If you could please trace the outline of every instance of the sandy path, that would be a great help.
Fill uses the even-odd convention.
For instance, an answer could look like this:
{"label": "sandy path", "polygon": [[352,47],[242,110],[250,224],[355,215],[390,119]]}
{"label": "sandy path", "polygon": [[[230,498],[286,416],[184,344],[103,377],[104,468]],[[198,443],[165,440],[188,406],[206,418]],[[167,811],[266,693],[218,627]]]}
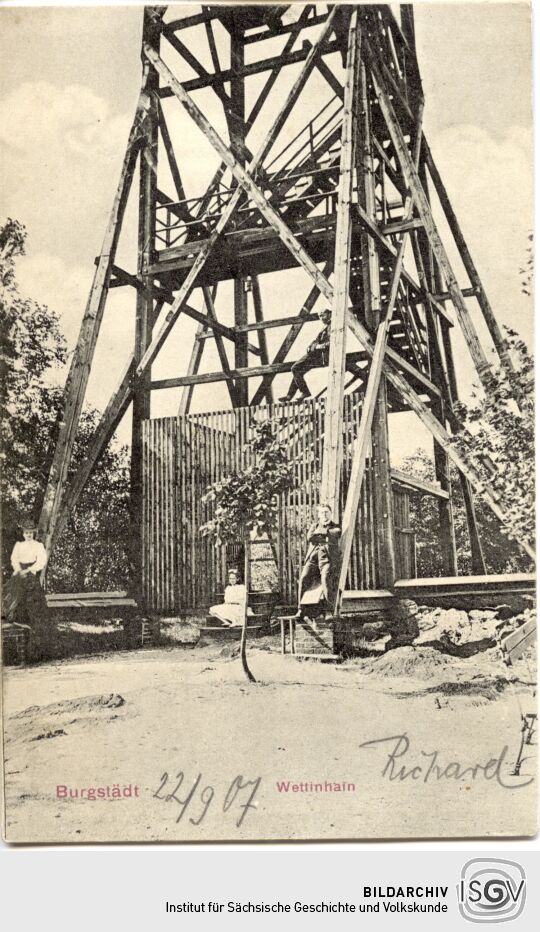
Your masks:
{"label": "sandy path", "polygon": [[[296,660],[273,651],[252,649],[251,665],[260,682],[253,686],[243,680],[238,660],[219,657],[216,647],[132,652],[44,665],[23,670],[7,669],[5,677],[7,838],[11,841],[105,841],[342,838],[417,836],[530,834],[535,831],[536,781],[518,787],[532,778],[533,759],[528,760],[519,779],[510,777],[510,760],[500,767],[501,787],[493,771],[464,779],[424,777],[434,750],[442,767],[455,760],[465,768],[498,758],[507,743],[515,754],[519,728],[517,705],[507,690],[491,700],[436,692],[414,695],[439,682],[477,676],[481,666],[487,669],[487,659],[447,662],[430,678],[381,676],[366,671],[377,666],[356,661],[337,666]],[[411,748],[394,766],[423,767],[402,781],[382,774],[392,742],[362,749],[363,742],[407,734]],[[57,799],[57,784],[74,788],[138,786],[137,798]],[[279,792],[277,782],[354,784],[354,791]],[[107,704],[72,700],[113,694],[123,698]],[[175,789],[179,771],[185,776],[173,799],[163,799]],[[235,790],[237,776],[252,783]],[[156,798],[164,772],[170,776]],[[188,805],[181,804],[196,785]]]}

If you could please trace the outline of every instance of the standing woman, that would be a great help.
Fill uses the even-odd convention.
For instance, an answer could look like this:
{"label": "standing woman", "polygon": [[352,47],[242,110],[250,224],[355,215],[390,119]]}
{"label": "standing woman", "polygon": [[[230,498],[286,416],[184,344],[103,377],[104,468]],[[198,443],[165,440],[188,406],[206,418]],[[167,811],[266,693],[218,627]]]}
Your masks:
{"label": "standing woman", "polygon": [[47,555],[44,545],[35,538],[36,528],[31,522],[25,521],[20,524],[24,540],[16,542],[11,555],[13,575],[5,586],[3,612],[8,622],[28,625],[31,629],[30,653],[32,658],[38,660],[47,658],[52,644],[54,627],[51,623],[45,596],[40,580],[40,574],[47,564]]}

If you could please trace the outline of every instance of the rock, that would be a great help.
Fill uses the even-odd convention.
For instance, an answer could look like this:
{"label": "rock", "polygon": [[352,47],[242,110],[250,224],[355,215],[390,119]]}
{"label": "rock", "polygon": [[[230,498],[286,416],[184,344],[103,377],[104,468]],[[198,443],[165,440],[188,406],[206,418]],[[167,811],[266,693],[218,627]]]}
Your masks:
{"label": "rock", "polygon": [[175,643],[187,645],[194,645],[199,641],[200,635],[200,630],[198,626],[180,617],[161,618],[161,631],[162,637]]}
{"label": "rock", "polygon": [[476,611],[474,615],[469,616],[465,611],[453,609],[440,609],[435,613],[422,615],[419,620],[420,634],[415,640],[415,645],[433,644],[438,646],[442,649],[465,648],[472,653],[492,647],[496,644],[496,638],[500,622],[493,611]]}
{"label": "rock", "polygon": [[400,599],[393,604],[390,610],[392,616],[395,620],[402,618],[413,617],[417,615],[419,611],[419,606],[415,601],[408,599]]}
{"label": "rock", "polygon": [[492,619],[497,617],[497,611],[488,609],[474,609],[468,612],[469,618],[474,621],[478,620],[480,621]]}
{"label": "rock", "polygon": [[381,637],[386,627],[385,623],[382,621],[377,621],[373,622],[370,622],[363,624],[359,632],[360,639],[370,641]]}
{"label": "rock", "polygon": [[496,617],[500,620],[505,620],[514,617],[516,614],[516,610],[507,604],[497,606],[496,611]]}

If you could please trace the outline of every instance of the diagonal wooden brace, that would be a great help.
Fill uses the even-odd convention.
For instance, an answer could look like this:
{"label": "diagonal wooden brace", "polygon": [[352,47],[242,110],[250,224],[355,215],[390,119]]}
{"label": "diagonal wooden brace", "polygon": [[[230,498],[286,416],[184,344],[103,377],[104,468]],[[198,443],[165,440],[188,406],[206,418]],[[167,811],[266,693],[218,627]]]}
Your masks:
{"label": "diagonal wooden brace", "polygon": [[[434,416],[430,410],[413,389],[399,370],[398,365],[387,355],[384,368],[385,375],[391,383],[407,402],[431,433],[439,445],[443,447],[459,469],[469,480],[474,488],[484,499],[499,520],[503,521],[505,517],[504,511],[498,503],[496,494],[493,489],[482,481],[472,462],[457,451],[451,437],[445,428]],[[371,337],[366,329],[350,311],[347,323],[370,355],[374,355],[374,345]],[[520,544],[531,559],[535,559],[534,551],[526,541],[518,540]]]}
{"label": "diagonal wooden brace", "polygon": [[45,546],[49,552],[63,496],[64,488],[72,456],[73,447],[96,345],[101,325],[121,227],[142,136],[141,128],[148,105],[148,95],[142,92],[140,96],[128,141],[117,189],[97,263],[92,284],[65,387],[63,413],[39,521],[39,534]]}
{"label": "diagonal wooden brace", "polygon": [[382,79],[373,55],[369,54],[373,81],[378,97],[378,102],[385,121],[404,176],[411,192],[434,254],[446,280],[448,291],[452,299],[460,325],[480,379],[487,388],[490,383],[490,366],[471,318],[464,298],[432,216],[431,208],[412,159],[384,83]]}

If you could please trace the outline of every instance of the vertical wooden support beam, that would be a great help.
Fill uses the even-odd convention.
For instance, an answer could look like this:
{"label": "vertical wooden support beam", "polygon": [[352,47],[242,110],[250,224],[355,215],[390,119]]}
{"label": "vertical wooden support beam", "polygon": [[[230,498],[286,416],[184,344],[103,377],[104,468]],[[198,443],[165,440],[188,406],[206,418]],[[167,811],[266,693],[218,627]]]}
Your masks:
{"label": "vertical wooden support beam", "polygon": [[[254,314],[257,323],[263,323],[264,317],[261,290],[259,280],[257,276],[252,276],[252,290]],[[266,333],[264,329],[258,330],[258,338],[261,357],[261,362],[264,366],[269,364],[269,357]],[[271,381],[265,390],[268,405],[273,403],[273,387]]]}
{"label": "vertical wooden support beam", "polygon": [[[460,481],[466,512],[468,530],[471,550],[471,566],[473,574],[486,575],[487,571],[479,531],[476,513],[472,486],[468,478],[460,471]],[[459,401],[457,382],[452,349],[450,329],[447,320],[441,319],[441,327],[443,348],[448,376],[449,390],[452,403]]]}
{"label": "vertical wooden support beam", "polygon": [[[152,339],[153,319],[153,279],[146,271],[155,258],[155,236],[159,115],[157,91],[159,87],[159,77],[154,67],[143,54],[143,87],[149,98],[149,104],[140,161],[137,277],[144,286],[137,291],[134,354],[134,359],[137,364],[143,357]],[[150,417],[150,394],[151,368],[149,367],[138,382],[134,392],[132,415],[130,514],[131,522],[131,565],[133,576],[131,584],[135,598],[139,600],[141,592],[142,568],[142,494],[143,484],[142,421]],[[143,40],[159,53],[161,15],[154,7],[145,7],[143,22]]]}
{"label": "vertical wooden support beam", "polygon": [[[230,40],[231,69],[234,75],[230,83],[231,93],[231,103],[229,125],[231,151],[240,165],[245,166],[244,152],[245,148],[245,89],[244,80],[240,73],[244,63],[244,36],[236,20]],[[245,327],[247,323],[247,298],[244,278],[238,272],[234,282],[234,318],[236,327]],[[249,365],[248,344],[248,334],[245,332],[237,335],[235,346],[234,362],[235,368],[244,368]],[[235,381],[234,390],[237,406],[248,406],[248,380],[239,380]],[[237,186],[235,180],[232,186]]]}
{"label": "vertical wooden support beam", "polygon": [[[247,307],[247,295],[245,289],[245,280],[241,277],[234,278],[234,314],[236,327],[244,327],[248,324]],[[248,335],[246,331],[242,333],[238,333],[235,344],[235,368],[244,368],[249,365],[248,348]],[[235,390],[236,406],[243,407],[248,405],[248,379],[237,379],[235,382]]]}
{"label": "vertical wooden support beam", "polygon": [[324,443],[321,484],[321,500],[328,503],[332,509],[334,519],[338,519],[340,478],[343,455],[343,406],[346,346],[346,317],[349,301],[350,257],[352,232],[351,205],[354,182],[355,136],[355,126],[357,117],[356,98],[358,90],[358,73],[360,33],[357,26],[358,14],[356,7],[352,14],[349,29],[341,143],[340,172],[337,209],[333,307],[330,329],[330,341],[328,375],[328,391],[325,412]]}
{"label": "vertical wooden support beam", "polygon": [[[395,559],[392,492],[391,484],[388,429],[387,396],[385,380],[382,375],[377,390],[371,433],[372,439],[372,462],[375,481],[375,499],[374,504],[378,559],[379,586],[384,588],[391,587],[395,580]],[[377,222],[376,214],[374,162],[372,144],[372,131],[367,70],[363,61],[360,71],[361,114],[359,123],[361,134],[358,147],[359,161],[358,181],[359,201],[371,220]],[[377,332],[381,319],[381,303],[379,265],[379,259],[375,240],[366,232],[361,238],[364,305],[366,328],[372,333]]]}
{"label": "vertical wooden support beam", "polygon": [[[394,265],[388,303],[385,314],[378,327],[368,380],[362,404],[360,423],[355,443],[350,473],[350,479],[342,522],[342,534],[340,542],[340,556],[341,562],[336,595],[335,614],[340,615],[342,594],[345,587],[365,471],[366,462],[374,421],[374,417],[380,389],[389,328],[392,319],[402,272],[407,236],[406,231],[402,237],[397,257]],[[404,214],[407,219],[411,213],[411,199],[407,197]],[[419,121],[419,133],[422,128]]]}
{"label": "vertical wooden support beam", "polygon": [[[438,499],[437,504],[439,516],[439,536],[443,565],[443,573],[447,576],[456,576],[458,571],[452,493],[452,486],[450,474],[450,462],[447,452],[434,439],[433,443],[435,475],[443,490],[448,493],[448,499]],[[441,396],[433,400],[432,411],[442,424],[446,424],[445,385],[446,379],[436,320],[431,306],[428,301],[425,306],[427,327],[431,376],[432,380],[441,390]],[[433,255],[427,235],[424,230],[419,229],[417,239],[413,233],[413,242],[415,246],[416,260],[420,282],[430,293],[434,293],[438,286]],[[429,203],[429,190],[425,165],[422,160],[419,170],[419,175],[426,197]]]}

